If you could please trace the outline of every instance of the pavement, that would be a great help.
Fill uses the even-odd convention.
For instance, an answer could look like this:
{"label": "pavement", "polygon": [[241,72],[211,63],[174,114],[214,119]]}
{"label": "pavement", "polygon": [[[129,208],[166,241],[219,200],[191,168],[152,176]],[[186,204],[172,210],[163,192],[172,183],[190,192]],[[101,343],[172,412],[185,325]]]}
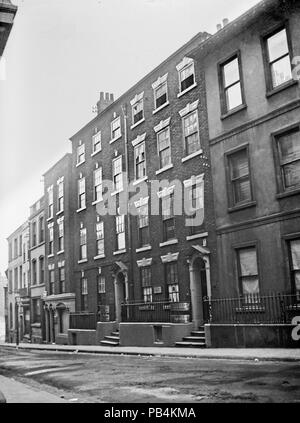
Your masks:
{"label": "pavement", "polygon": [[[221,359],[244,360],[275,361],[291,362],[300,361],[300,348],[290,349],[253,348],[249,349],[222,349],[212,349],[164,347],[125,347],[119,346],[115,347],[92,345],[70,345],[36,344],[20,343],[18,349],[63,352],[83,353],[117,355],[149,356],[166,357],[177,357],[207,359]],[[16,348],[16,344],[0,343],[0,347]]]}
{"label": "pavement", "polygon": [[0,383],[1,391],[6,400],[6,403],[65,403],[69,402],[59,397],[49,393],[30,387],[23,383],[15,381],[13,378],[8,378],[0,375]]}

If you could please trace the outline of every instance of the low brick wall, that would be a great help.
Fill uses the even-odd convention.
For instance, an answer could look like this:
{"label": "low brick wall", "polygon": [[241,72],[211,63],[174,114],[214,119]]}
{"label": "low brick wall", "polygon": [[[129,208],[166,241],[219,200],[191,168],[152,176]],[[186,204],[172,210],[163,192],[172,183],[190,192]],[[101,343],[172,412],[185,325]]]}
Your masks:
{"label": "low brick wall", "polygon": [[68,332],[68,344],[71,345],[97,345],[96,340],[96,330],[92,330],[74,329],[69,329]]}
{"label": "low brick wall", "polygon": [[123,346],[152,347],[172,347],[176,342],[181,341],[183,337],[190,335],[192,330],[192,324],[175,324],[153,323],[120,323],[119,329],[120,331],[120,345]]}
{"label": "low brick wall", "polygon": [[294,341],[292,338],[292,332],[294,326],[288,324],[260,325],[250,324],[246,325],[212,324],[205,324],[205,331],[207,347],[212,348],[300,348],[300,341]]}

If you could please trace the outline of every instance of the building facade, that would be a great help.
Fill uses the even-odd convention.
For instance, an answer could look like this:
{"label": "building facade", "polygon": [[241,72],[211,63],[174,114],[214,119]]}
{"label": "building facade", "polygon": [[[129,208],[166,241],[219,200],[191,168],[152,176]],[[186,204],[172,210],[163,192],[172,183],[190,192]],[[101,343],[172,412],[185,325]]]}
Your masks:
{"label": "building facade", "polygon": [[[235,336],[239,338],[238,345],[243,346],[263,345],[281,343],[292,344],[290,333],[291,317],[298,313],[295,303],[299,300],[300,280],[300,98],[299,79],[293,71],[295,59],[300,56],[300,4],[296,1],[268,1],[260,3],[240,18],[222,29],[196,52],[197,61],[204,71],[207,94],[207,107],[215,206],[218,253],[218,298],[244,298],[244,307],[236,315],[234,302],[230,302],[234,315],[228,323],[246,323],[244,333],[227,332],[228,337],[216,336],[215,346],[225,346],[232,343]],[[293,295],[294,312],[278,311],[284,313],[287,325],[281,332],[278,328],[267,336],[259,332],[257,323],[271,324],[270,318],[267,322],[268,301],[275,302],[272,296],[275,292],[286,295],[279,302],[286,301],[290,304]],[[273,323],[285,321],[276,316]],[[224,323],[221,317],[214,320],[219,323]],[[253,322],[252,330],[246,325]],[[251,306],[252,317],[247,311]]]}
{"label": "building facade", "polygon": [[[152,324],[147,326],[142,337],[136,335],[136,325],[141,328],[141,323],[167,321],[171,332],[177,323],[185,335],[202,325],[204,321],[203,297],[211,295],[216,283],[215,260],[216,246],[211,176],[209,162],[209,152],[205,89],[203,76],[187,53],[195,46],[207,39],[209,35],[200,33],[117,100],[113,102],[112,95],[101,93],[98,105],[98,116],[72,137],[72,177],[76,199],[74,214],[74,250],[76,298],[76,312],[83,317],[88,312],[97,314],[101,322],[114,321],[119,324],[122,345],[144,343],[146,337],[151,345],[155,344],[157,336]],[[196,226],[186,226],[186,212],[177,209],[184,205],[183,196],[184,191],[188,199],[185,205],[198,211],[198,222]],[[159,340],[162,346],[165,342],[174,343],[175,339],[167,336]],[[104,207],[111,207],[112,213],[103,216]],[[169,303],[182,304],[182,310],[178,309]],[[131,192],[126,200],[128,185]],[[181,339],[179,330],[176,340]],[[175,310],[170,317],[170,308]]]}
{"label": "building facade", "polygon": [[8,279],[8,323],[9,331],[8,336],[9,342],[14,342],[21,341],[28,342],[30,338],[30,313],[29,290],[28,286],[29,280],[29,226],[27,221],[8,237],[9,260],[7,273]]}
{"label": "building facade", "polygon": [[8,318],[7,297],[7,279],[5,275],[0,274],[0,342],[4,342],[5,340],[5,336],[7,328]]}
{"label": "building facade", "polygon": [[[38,342],[151,346],[195,345],[195,335],[201,346],[221,347],[300,346],[291,339],[292,318],[299,313],[300,289],[300,87],[295,65],[300,56],[300,4],[294,0],[264,0],[233,22],[223,21],[216,34],[200,33],[177,51],[115,101],[112,94],[101,92],[97,107],[97,116],[71,137],[72,153],[67,154],[44,174],[44,198],[33,206],[30,217],[31,333]],[[19,237],[25,239],[27,227],[20,227],[9,239],[9,260],[8,279],[10,340],[15,339],[15,322],[22,321],[23,329],[27,323],[28,292],[17,290],[26,286],[25,278],[17,280],[27,269],[19,254]],[[40,219],[44,222],[44,238],[38,238]],[[17,319],[12,311],[20,309]],[[43,298],[44,320],[41,308]]]}
{"label": "building facade", "polygon": [[29,223],[30,233],[30,289],[31,329],[31,342],[36,343],[42,343],[45,339],[45,327],[43,307],[43,298],[45,291],[45,267],[46,263],[45,256],[45,228],[44,205],[44,197],[42,197],[30,207]]}
{"label": "building facade", "polygon": [[55,343],[68,344],[69,313],[75,311],[75,290],[73,272],[74,265],[73,260],[73,246],[72,242],[73,234],[73,217],[72,212],[74,199],[72,193],[71,182],[71,155],[67,154],[44,174],[44,210],[45,232],[45,276],[46,291],[43,298],[44,302],[45,322],[45,341]]}
{"label": "building facade", "polygon": [[0,0],[0,57],[1,57],[4,51],[10,33],[13,25],[14,20],[17,10],[17,6],[13,5],[10,0]]}

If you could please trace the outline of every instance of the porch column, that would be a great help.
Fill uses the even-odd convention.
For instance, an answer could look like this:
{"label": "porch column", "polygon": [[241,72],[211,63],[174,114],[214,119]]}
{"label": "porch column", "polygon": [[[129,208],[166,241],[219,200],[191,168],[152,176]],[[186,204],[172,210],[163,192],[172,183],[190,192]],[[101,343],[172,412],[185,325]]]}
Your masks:
{"label": "porch column", "polygon": [[120,298],[119,289],[118,285],[117,276],[113,275],[114,281],[115,299],[115,306],[116,318],[116,322],[119,323],[121,322],[121,315]]}
{"label": "porch column", "polygon": [[196,281],[195,272],[193,264],[189,260],[188,264],[189,264],[190,285],[191,300],[192,314],[192,321],[194,330],[197,330],[200,325],[201,321],[199,314],[199,311],[201,303],[199,303],[199,299],[197,294]]}
{"label": "porch column", "polygon": [[204,259],[206,273],[207,289],[207,295],[210,299],[211,297],[211,287],[210,270],[210,261],[209,256],[203,256],[203,261]]}

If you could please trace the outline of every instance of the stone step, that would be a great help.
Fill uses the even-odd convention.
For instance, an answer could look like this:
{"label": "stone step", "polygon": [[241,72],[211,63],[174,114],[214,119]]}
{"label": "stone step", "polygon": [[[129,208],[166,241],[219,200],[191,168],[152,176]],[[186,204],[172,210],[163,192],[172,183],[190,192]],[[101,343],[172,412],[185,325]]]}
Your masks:
{"label": "stone step", "polygon": [[114,336],[118,336],[119,338],[119,331],[114,331],[110,333],[112,334],[110,335]]}
{"label": "stone step", "polygon": [[203,337],[201,336],[205,337],[205,331],[192,331],[191,334],[193,336],[199,336]]}
{"label": "stone step", "polygon": [[194,342],[201,342],[205,343],[205,336],[188,336],[183,338],[183,341]]}
{"label": "stone step", "polygon": [[107,346],[119,346],[119,342],[115,341],[103,340],[101,342],[100,340],[100,345]]}
{"label": "stone step", "polygon": [[203,342],[198,342],[194,343],[194,342],[183,341],[181,342],[176,342],[175,346],[177,347],[190,348],[206,348],[206,344]]}
{"label": "stone step", "polygon": [[119,342],[120,339],[119,336],[110,335],[106,335],[104,339],[106,340]]}

